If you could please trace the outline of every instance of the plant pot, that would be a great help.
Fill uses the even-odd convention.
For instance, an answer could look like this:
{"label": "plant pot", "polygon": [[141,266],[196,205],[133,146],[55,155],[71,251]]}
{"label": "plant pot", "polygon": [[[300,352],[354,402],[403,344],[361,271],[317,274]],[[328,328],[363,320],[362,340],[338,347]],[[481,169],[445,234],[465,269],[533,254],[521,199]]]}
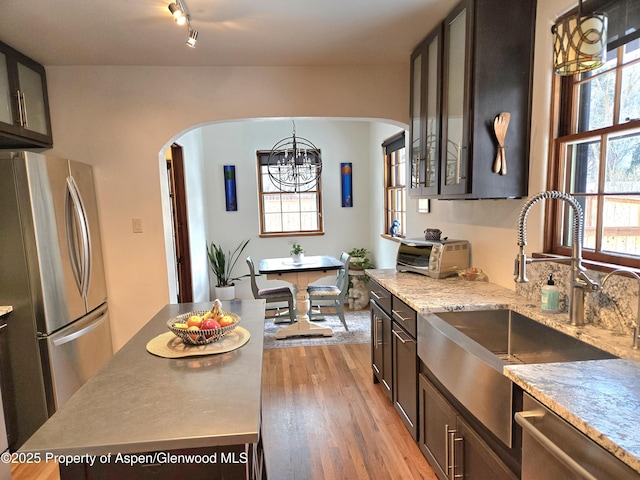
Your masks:
{"label": "plant pot", "polygon": [[297,254],[292,254],[291,256],[294,264],[299,264],[303,263],[304,255],[304,253],[301,253]]}
{"label": "plant pot", "polygon": [[230,285],[228,286],[220,287],[216,286],[214,290],[215,290],[215,294],[217,299],[224,300],[233,300],[235,297],[235,285]]}

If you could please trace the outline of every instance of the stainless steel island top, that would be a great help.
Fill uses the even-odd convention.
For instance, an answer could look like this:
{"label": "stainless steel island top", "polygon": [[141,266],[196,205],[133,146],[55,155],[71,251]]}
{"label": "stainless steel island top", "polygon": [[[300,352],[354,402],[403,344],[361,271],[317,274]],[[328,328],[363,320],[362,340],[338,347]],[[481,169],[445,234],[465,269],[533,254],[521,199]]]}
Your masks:
{"label": "stainless steel island top", "polygon": [[175,359],[160,358],[147,352],[146,345],[149,340],[168,331],[166,320],[178,314],[211,307],[211,303],[166,305],[92,378],[21,447],[20,451],[70,455],[107,455],[257,443],[259,437],[264,320],[264,300],[223,302],[223,310],[238,314],[241,318],[240,325],[250,332],[250,341],[238,349],[223,354]]}

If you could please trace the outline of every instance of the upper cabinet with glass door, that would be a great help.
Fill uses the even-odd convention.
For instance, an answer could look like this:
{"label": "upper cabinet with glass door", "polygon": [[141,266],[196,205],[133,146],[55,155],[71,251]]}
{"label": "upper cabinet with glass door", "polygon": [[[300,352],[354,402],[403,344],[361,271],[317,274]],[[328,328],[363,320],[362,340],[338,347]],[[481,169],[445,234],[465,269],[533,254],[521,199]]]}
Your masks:
{"label": "upper cabinet with glass door", "polygon": [[436,196],[439,190],[439,175],[441,108],[441,69],[442,27],[438,26],[435,30],[430,33],[414,51],[411,57],[410,149],[411,153],[411,159],[409,163],[410,195],[423,197]]}
{"label": "upper cabinet with glass door", "polygon": [[0,42],[0,148],[50,147],[53,143],[50,122],[45,72],[45,68],[7,45]]}
{"label": "upper cabinet with glass door", "polygon": [[[464,0],[450,12],[444,22],[443,111],[441,157],[441,183],[440,198],[519,198],[528,194],[532,73],[536,4],[536,0],[520,0],[516,2],[505,0]],[[506,167],[500,173],[494,171],[498,149],[494,121],[502,112],[508,112],[510,117],[500,161]]]}

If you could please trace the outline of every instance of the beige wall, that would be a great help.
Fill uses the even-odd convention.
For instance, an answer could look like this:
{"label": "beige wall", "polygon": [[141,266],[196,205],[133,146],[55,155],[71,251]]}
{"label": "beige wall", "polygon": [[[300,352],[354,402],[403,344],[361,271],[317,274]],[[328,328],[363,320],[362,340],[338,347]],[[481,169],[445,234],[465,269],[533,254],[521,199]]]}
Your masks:
{"label": "beige wall", "polygon": [[[95,168],[114,341],[117,349],[169,301],[169,294],[160,190],[159,153],[176,137],[193,126],[219,120],[268,117],[346,117],[387,119],[401,123],[408,115],[408,65],[390,67],[278,68],[187,68],[115,67],[47,67],[55,145],[51,153],[93,164]],[[144,234],[133,234],[130,220],[135,217],[143,220]]]}
{"label": "beige wall", "polygon": [[[169,294],[160,190],[159,153],[176,137],[196,125],[232,119],[271,117],[338,117],[382,119],[405,123],[408,117],[408,51],[407,63],[400,66],[360,67],[231,67],[221,68],[101,67],[47,67],[55,144],[51,153],[88,162],[95,166],[115,347],[119,347],[170,299]],[[474,264],[486,270],[492,281],[513,288],[511,273],[516,250],[515,222],[522,201],[432,202],[432,214],[416,214],[415,202],[409,202],[408,234],[418,236],[428,225],[440,228],[450,237],[467,238],[472,242]],[[530,193],[544,189],[546,169],[551,41],[550,28],[553,18],[572,1],[539,0],[537,21]],[[529,217],[529,244],[532,251],[541,245],[542,208],[538,207]],[[135,217],[143,219],[144,234],[133,234],[130,220]],[[372,217],[381,204],[379,197],[372,205]],[[372,238],[371,246],[380,241]]]}

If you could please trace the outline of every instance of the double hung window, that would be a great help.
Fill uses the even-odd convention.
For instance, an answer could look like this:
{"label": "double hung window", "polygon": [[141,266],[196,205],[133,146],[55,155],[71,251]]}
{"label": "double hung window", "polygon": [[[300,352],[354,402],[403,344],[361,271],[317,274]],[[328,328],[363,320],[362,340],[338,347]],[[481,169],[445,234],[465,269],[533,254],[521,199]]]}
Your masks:
{"label": "double hung window", "polygon": [[389,234],[392,225],[394,220],[398,220],[400,224],[397,234],[404,235],[406,225],[406,189],[407,169],[405,149],[405,137],[404,130],[383,142],[385,197],[384,207],[385,211],[385,233]]}
{"label": "double hung window", "polygon": [[260,236],[304,235],[323,234],[321,190],[321,178],[318,178],[317,183],[310,189],[299,193],[293,188],[274,185],[270,178],[267,165],[271,151],[257,151],[258,163],[258,183],[260,214]]}
{"label": "double hung window", "polygon": [[[612,0],[599,6],[609,17],[609,41],[606,62],[598,69],[569,77],[555,77],[559,101],[556,108],[557,134],[553,148],[554,161],[550,170],[549,189],[561,190],[573,195],[581,205],[585,214],[584,251],[585,258],[601,262],[640,267],[640,5],[636,0]],[[572,232],[573,212],[561,201],[551,208],[551,222],[547,237],[547,249],[553,253],[568,254],[573,241]]]}

